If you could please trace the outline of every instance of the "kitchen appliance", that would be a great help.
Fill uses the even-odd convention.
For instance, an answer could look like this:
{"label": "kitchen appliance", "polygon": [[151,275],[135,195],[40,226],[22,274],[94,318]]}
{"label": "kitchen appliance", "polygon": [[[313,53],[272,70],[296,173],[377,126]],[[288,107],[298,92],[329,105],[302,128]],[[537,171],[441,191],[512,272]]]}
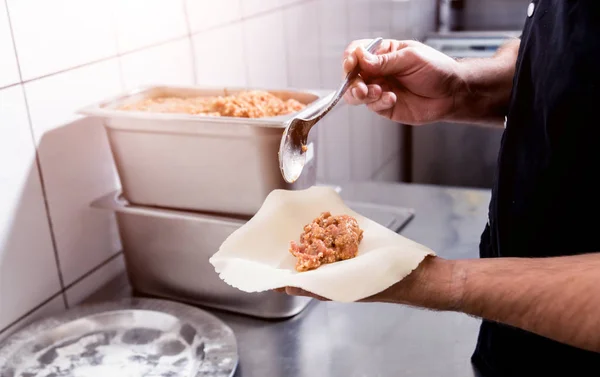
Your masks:
{"label": "kitchen appliance", "polygon": [[132,203],[141,205],[239,215],[252,215],[259,209],[267,195],[274,189],[297,189],[308,188],[316,183],[316,133],[312,134],[307,145],[306,168],[300,179],[292,184],[285,183],[281,175],[277,156],[282,134],[286,124],[293,117],[309,117],[322,109],[330,100],[332,91],[290,90],[267,90],[283,99],[293,98],[307,105],[305,109],[294,114],[267,118],[253,118],[215,117],[170,113],[139,112],[118,110],[120,106],[149,98],[168,96],[184,97],[197,96],[221,96],[251,89],[157,86],[136,91],[92,105],[79,111],[84,114],[103,118],[109,141],[125,197]]}
{"label": "kitchen appliance", "polygon": [[[503,127],[485,127],[444,122],[416,127],[405,127],[405,137],[409,146],[405,152],[406,166],[406,181],[418,183],[487,188],[492,186],[498,152],[503,131]],[[454,58],[480,58],[491,57],[500,46],[510,38],[518,37],[521,32],[456,32],[431,34],[424,42],[430,46]]]}
{"label": "kitchen appliance", "polygon": [[[274,292],[246,293],[229,286],[219,278],[209,260],[228,236],[246,222],[247,218],[238,218],[175,210],[131,205],[117,192],[106,195],[93,202],[91,207],[115,212],[117,221],[129,280],[134,290],[139,293],[201,305],[262,318],[284,318],[293,316],[301,312],[310,302],[311,298],[290,296]],[[413,210],[377,205],[351,202],[347,205],[357,212],[395,231],[399,231],[413,216]]]}

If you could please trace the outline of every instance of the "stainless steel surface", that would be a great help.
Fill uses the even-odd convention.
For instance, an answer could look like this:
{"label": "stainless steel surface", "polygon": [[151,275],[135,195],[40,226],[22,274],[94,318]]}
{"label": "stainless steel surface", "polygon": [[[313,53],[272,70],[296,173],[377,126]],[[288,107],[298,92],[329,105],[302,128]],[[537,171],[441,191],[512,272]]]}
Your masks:
{"label": "stainless steel surface", "polygon": [[189,377],[229,377],[233,375],[239,360],[236,340],[231,328],[213,315],[199,309],[169,301],[125,298],[118,301],[84,306],[70,310],[60,315],[37,322],[8,338],[0,350],[0,377],[52,376],[56,377],[135,376],[170,377],[174,376]]}
{"label": "stainless steel surface", "polygon": [[[197,116],[185,114],[169,114],[116,110],[121,105],[150,97],[171,96],[211,96],[238,93],[242,88],[223,89],[219,88],[173,87],[152,87],[137,91],[87,107],[81,113],[103,118],[111,148],[125,197],[133,203],[142,205],[233,214],[254,215],[268,194],[274,189],[300,189],[312,186],[316,181],[316,158],[317,136],[312,134],[309,143],[310,155],[314,157],[308,161],[306,176],[290,185],[282,179],[276,158],[282,133],[288,120],[297,114],[267,118],[242,118]],[[296,115],[307,117],[317,112],[329,101],[330,91],[286,91],[268,90],[283,99],[292,98],[309,105]]]}
{"label": "stainless steel surface", "polygon": [[[335,107],[346,91],[353,80],[357,77],[360,72],[360,67],[357,65],[346,77],[339,89],[334,94],[329,103],[325,105],[323,109],[317,113],[307,118],[300,114],[289,120],[282,137],[281,137],[278,156],[281,173],[286,182],[292,183],[298,180],[306,163],[306,150],[310,131],[329,111]],[[372,53],[379,47],[383,39],[379,36],[369,43],[365,48]]]}
{"label": "stainless steel surface", "polygon": [[352,209],[358,213],[396,232],[398,232],[411,221],[414,216],[414,210],[407,208],[398,207],[383,205],[379,205],[367,203],[353,202],[349,201],[345,203]]}
{"label": "stainless steel surface", "polygon": [[[112,193],[93,202],[92,207],[116,212],[116,215],[128,274],[131,282],[136,291],[152,296],[168,298],[263,318],[284,318],[297,315],[308,305],[310,299],[302,297],[291,297],[271,292],[265,292],[249,294],[229,286],[221,280],[208,260],[218,249],[223,241],[234,231],[244,224],[246,220],[194,213],[129,205],[126,201],[120,198],[118,193]],[[354,210],[394,230],[399,229],[411,220],[413,213],[411,209],[356,203],[347,203]]]}
{"label": "stainless steel surface", "polygon": [[[480,321],[462,314],[433,312],[393,304],[344,304],[315,301],[299,315],[284,321],[267,321],[216,311],[216,315],[232,327],[238,341],[240,361],[235,377],[275,376],[296,377],[322,376],[335,377],[386,377],[391,376],[414,377],[472,377],[477,376],[469,360],[474,349]],[[440,256],[452,259],[477,257],[479,238],[485,224],[490,195],[488,190],[463,189],[411,184],[359,183],[342,186],[341,196],[346,200],[413,208],[417,216],[403,229],[402,234],[435,250]],[[89,298],[91,302],[132,295],[127,279],[123,276],[110,283]]]}
{"label": "stainless steel surface", "polygon": [[125,201],[118,199],[114,192],[92,203],[92,207],[115,211],[128,275],[134,289],[141,293],[235,312],[263,318],[282,318],[296,315],[307,306],[311,299],[300,297],[289,297],[270,292],[247,294],[228,285],[221,280],[208,260],[218,249],[223,241],[233,232],[245,223],[245,220],[199,214],[195,213],[128,205]]}

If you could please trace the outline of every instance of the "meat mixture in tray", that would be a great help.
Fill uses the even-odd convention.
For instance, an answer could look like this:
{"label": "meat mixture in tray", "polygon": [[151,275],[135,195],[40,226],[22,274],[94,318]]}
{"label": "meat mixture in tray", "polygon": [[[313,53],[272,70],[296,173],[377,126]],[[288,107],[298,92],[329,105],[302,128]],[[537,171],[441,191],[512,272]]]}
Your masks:
{"label": "meat mixture in tray", "polygon": [[315,269],[324,264],[350,259],[357,256],[359,245],[363,238],[363,231],[359,226],[357,221],[354,217],[346,215],[333,216],[330,212],[325,212],[304,227],[304,231],[300,236],[300,243],[298,244],[292,240],[289,252],[297,258],[296,267],[297,271],[302,272]]}
{"label": "meat mixture in tray", "polygon": [[294,99],[284,100],[266,91],[244,91],[233,95],[205,97],[165,97],[149,98],[133,103],[121,106],[119,110],[165,113],[180,113],[204,116],[218,116],[252,118],[272,117],[292,113],[305,109],[305,105]]}

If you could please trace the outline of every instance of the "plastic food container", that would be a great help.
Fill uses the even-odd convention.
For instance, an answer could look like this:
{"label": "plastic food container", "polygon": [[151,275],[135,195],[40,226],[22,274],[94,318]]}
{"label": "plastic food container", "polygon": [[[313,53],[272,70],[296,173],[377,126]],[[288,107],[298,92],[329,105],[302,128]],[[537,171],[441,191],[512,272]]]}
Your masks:
{"label": "plastic food container", "polygon": [[256,118],[213,117],[183,114],[139,112],[118,110],[120,106],[150,97],[173,96],[211,96],[232,94],[252,88],[238,89],[159,86],[140,90],[95,104],[81,110],[81,114],[103,118],[110,145],[122,186],[124,197],[132,204],[228,214],[254,215],[268,194],[275,189],[304,189],[316,184],[316,132],[311,134],[306,166],[300,179],[291,185],[284,181],[279,170],[278,150],[285,123],[294,116],[309,116],[319,111],[330,99],[333,91],[285,90],[265,90],[284,99],[292,98],[308,105],[301,112],[278,117]]}

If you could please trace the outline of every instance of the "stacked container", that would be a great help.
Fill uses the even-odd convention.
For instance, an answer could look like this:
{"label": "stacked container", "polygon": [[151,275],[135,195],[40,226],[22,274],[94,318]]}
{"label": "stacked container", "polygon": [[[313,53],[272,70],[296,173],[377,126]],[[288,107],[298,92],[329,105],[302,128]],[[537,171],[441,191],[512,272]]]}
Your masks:
{"label": "stacked container", "polygon": [[134,289],[140,293],[190,302],[265,318],[282,318],[298,314],[310,300],[271,292],[247,294],[230,287],[221,281],[208,261],[226,237],[256,213],[269,193],[275,189],[304,189],[316,184],[316,133],[312,133],[308,143],[307,162],[300,179],[291,185],[284,181],[279,170],[278,149],[286,123],[295,116],[308,117],[322,109],[333,95],[331,91],[287,90],[266,90],[282,99],[295,99],[307,106],[297,113],[267,118],[214,117],[183,114],[122,111],[120,107],[143,99],[168,96],[185,97],[210,96],[233,94],[246,89],[179,87],[162,86],[143,89],[87,107],[80,113],[103,118],[122,189],[121,193],[110,193],[94,202],[92,206],[116,212],[129,279]]}

